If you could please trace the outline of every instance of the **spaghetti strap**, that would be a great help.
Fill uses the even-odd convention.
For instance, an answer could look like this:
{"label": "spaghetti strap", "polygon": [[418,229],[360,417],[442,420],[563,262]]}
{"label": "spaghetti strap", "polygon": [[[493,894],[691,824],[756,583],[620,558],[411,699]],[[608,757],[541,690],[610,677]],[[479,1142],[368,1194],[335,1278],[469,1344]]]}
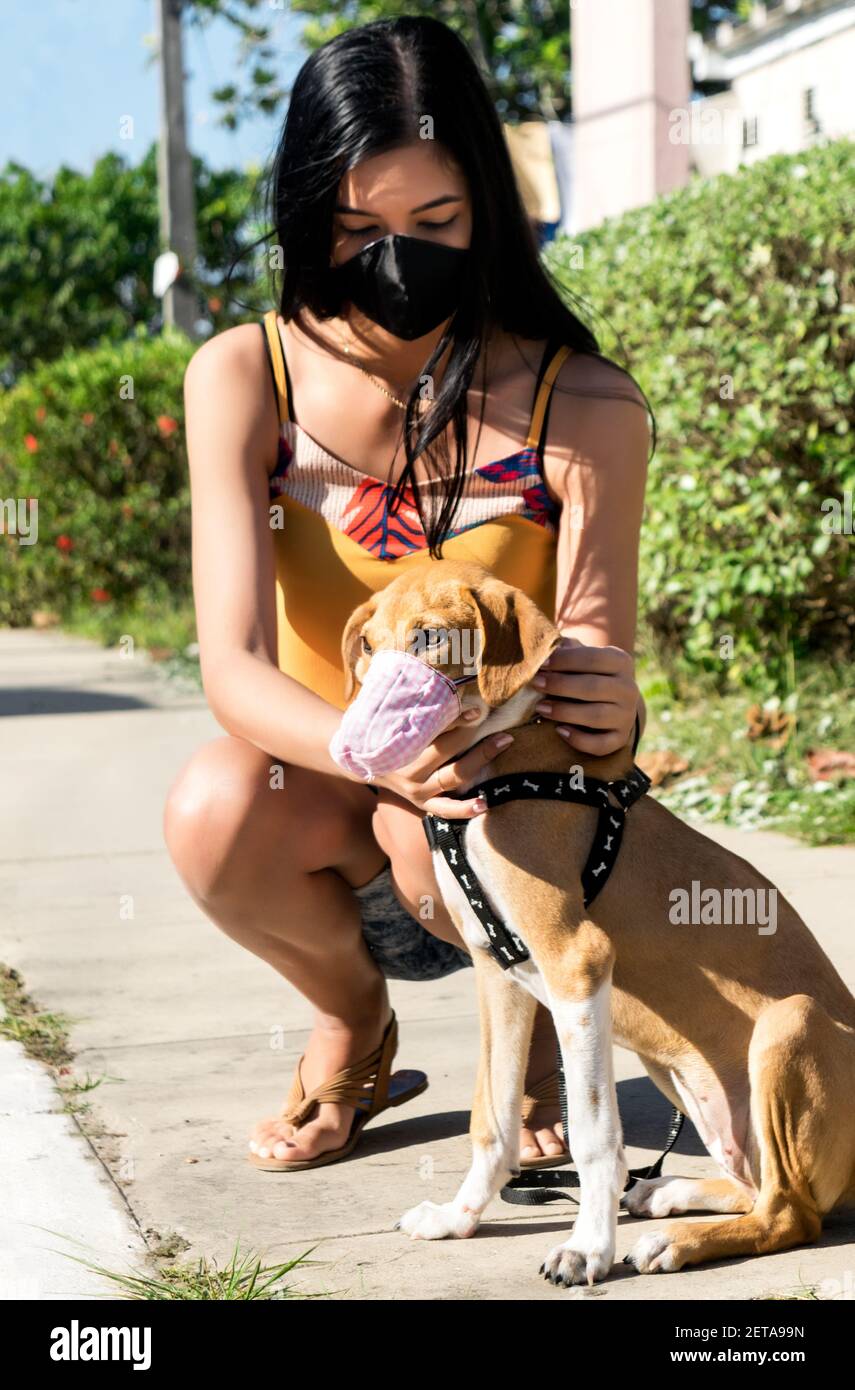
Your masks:
{"label": "spaghetti strap", "polygon": [[269,364],[271,369],[276,394],[277,408],[280,423],[293,418],[291,408],[288,375],[277,319],[277,311],[273,309],[265,313],[261,325],[264,331]]}
{"label": "spaghetti strap", "polygon": [[[573,350],[567,345],[561,345],[549,361],[538,388],[532,414],[525,448],[535,448],[542,461],[546,427],[546,419],[554,384],[563,363]],[[545,358],[549,350],[548,343]]]}

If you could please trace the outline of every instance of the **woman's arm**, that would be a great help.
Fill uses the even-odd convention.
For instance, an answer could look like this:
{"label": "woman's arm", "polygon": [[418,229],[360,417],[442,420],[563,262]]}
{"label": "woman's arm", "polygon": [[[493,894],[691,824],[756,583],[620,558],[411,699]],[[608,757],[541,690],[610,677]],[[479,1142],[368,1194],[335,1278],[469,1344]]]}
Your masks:
{"label": "woman's arm", "polygon": [[274,468],[278,436],[276,407],[260,328],[251,324],[230,329],[199,348],[185,374],[186,429],[192,500],[193,581],[202,677],[208,704],[222,728],[286,762],[343,777],[329,755],[327,746],[341,718],[340,711],[276,668],[275,571],[273,540],[269,523],[268,473]]}
{"label": "woman's arm", "polygon": [[[557,551],[556,619],[566,642],[545,666],[541,677],[548,716],[569,729],[572,742],[580,751],[603,755],[623,747],[631,740],[637,713],[643,728],[645,709],[634,675],[639,541],[650,441],[646,405],[633,383],[599,360],[573,356],[566,363],[553,396],[546,477],[563,504]],[[620,399],[610,398],[607,392],[621,392]]]}

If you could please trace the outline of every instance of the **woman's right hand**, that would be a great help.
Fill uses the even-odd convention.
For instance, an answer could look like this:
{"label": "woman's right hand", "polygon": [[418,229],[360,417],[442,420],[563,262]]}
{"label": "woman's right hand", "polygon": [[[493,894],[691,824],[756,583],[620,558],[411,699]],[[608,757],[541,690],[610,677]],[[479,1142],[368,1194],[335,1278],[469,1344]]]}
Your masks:
{"label": "woman's right hand", "polygon": [[[386,788],[416,806],[420,811],[450,819],[473,818],[486,810],[486,803],[477,794],[465,799],[455,799],[451,794],[485,779],[495,755],[514,741],[510,733],[493,734],[472,747],[466,748],[472,734],[464,719],[461,725],[440,736],[417,758],[406,767],[373,780],[375,785]],[[466,749],[459,758],[454,756]]]}

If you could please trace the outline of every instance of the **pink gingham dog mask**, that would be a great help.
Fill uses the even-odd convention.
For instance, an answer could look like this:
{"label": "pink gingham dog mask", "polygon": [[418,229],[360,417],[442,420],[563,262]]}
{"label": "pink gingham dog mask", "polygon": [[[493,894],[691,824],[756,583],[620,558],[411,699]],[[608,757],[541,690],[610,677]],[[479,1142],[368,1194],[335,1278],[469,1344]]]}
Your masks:
{"label": "pink gingham dog mask", "polygon": [[359,694],[346,711],[340,725],[329,746],[332,758],[344,770],[366,781],[404,767],[428,747],[462,713],[458,685],[475,677],[467,676],[453,680],[409,652],[393,649],[382,649],[373,656]]}

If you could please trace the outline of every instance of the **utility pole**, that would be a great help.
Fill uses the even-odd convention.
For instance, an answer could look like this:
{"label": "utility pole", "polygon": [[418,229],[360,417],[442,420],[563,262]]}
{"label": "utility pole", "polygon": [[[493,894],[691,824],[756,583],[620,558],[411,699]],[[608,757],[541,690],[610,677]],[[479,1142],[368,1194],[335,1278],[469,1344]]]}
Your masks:
{"label": "utility pole", "polygon": [[164,322],[177,327],[193,338],[199,311],[192,279],[195,273],[197,252],[194,191],[191,158],[187,143],[184,97],[184,82],[181,23],[184,0],[157,0],[160,73],[160,133],[158,147],[158,180],[161,242],[164,250],[175,252],[180,262],[179,276],[163,296]]}

